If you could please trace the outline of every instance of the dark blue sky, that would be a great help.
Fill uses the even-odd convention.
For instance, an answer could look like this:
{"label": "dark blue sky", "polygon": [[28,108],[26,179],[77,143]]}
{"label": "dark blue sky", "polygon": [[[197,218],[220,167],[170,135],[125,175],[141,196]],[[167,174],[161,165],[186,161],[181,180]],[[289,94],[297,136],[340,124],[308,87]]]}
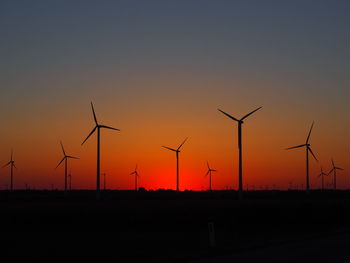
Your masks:
{"label": "dark blue sky", "polygon": [[[45,100],[64,91],[69,95],[76,96],[83,91],[90,97],[96,95],[96,89],[108,92],[116,81],[123,85],[132,79],[138,79],[145,84],[118,90],[120,97],[131,90],[135,93],[172,92],[173,88],[153,84],[150,80],[166,78],[171,80],[186,79],[196,79],[213,82],[218,79],[226,84],[218,83],[214,89],[230,95],[235,82],[246,83],[250,93],[273,94],[286,93],[295,98],[301,95],[308,97],[317,96],[323,102],[328,99],[330,92],[340,94],[340,100],[349,95],[350,37],[349,31],[350,19],[350,1],[213,1],[204,0],[192,1],[126,1],[0,1],[0,28],[2,37],[0,42],[1,70],[0,84],[7,90],[2,97],[6,101],[19,95],[25,95],[34,100]],[[239,93],[247,91],[242,87],[234,90]],[[191,91],[196,94],[198,88],[192,86]]]}
{"label": "dark blue sky", "polygon": [[205,71],[223,71],[240,70],[252,73],[263,71],[270,74],[283,69],[297,73],[318,71],[323,72],[336,67],[339,74],[349,67],[349,17],[350,3],[345,1],[189,1],[129,1],[2,1],[0,19],[2,36],[1,47],[2,69],[9,75],[43,69],[57,72],[69,68],[76,70],[107,66],[141,68],[180,70],[195,70],[201,68]]}

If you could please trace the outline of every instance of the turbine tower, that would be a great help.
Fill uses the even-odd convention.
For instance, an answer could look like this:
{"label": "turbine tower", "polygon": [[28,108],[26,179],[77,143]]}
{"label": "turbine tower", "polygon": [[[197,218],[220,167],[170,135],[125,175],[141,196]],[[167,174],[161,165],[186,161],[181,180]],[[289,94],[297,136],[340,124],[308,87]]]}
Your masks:
{"label": "turbine tower", "polygon": [[13,168],[16,168],[15,163],[13,159],[13,150],[11,150],[11,154],[10,161],[3,166],[3,168],[8,167],[6,166],[10,166],[10,190],[13,191]]}
{"label": "turbine tower", "polygon": [[212,189],[212,172],[216,172],[218,170],[212,169],[211,169],[208,162],[207,161],[207,165],[208,169],[206,174],[205,175],[205,176],[209,176],[209,191],[213,190]]}
{"label": "turbine tower", "polygon": [[115,128],[103,125],[100,125],[97,120],[93,105],[92,101],[91,103],[91,106],[94,119],[95,123],[95,127],[93,129],[90,133],[82,143],[82,145],[86,142],[93,133],[97,130],[97,165],[96,184],[96,196],[98,200],[100,196],[100,132],[102,128],[114,130],[119,131],[121,130]]}
{"label": "turbine tower", "polygon": [[131,175],[135,175],[135,190],[136,192],[138,188],[137,187],[137,180],[139,175],[137,169],[137,163],[135,169],[132,173],[129,174]]}
{"label": "turbine tower", "polygon": [[188,136],[180,145],[177,149],[175,149],[165,146],[161,146],[164,148],[175,152],[176,154],[176,191],[179,191],[179,157],[180,149],[184,144],[188,138]]}
{"label": "turbine tower", "polygon": [[329,171],[328,176],[332,171],[333,173],[333,181],[334,179],[333,184],[334,190],[336,190],[336,174],[337,176],[336,171],[339,170],[344,170],[343,168],[337,167],[335,165],[333,159],[331,159],[332,165],[332,169]]}
{"label": "turbine tower", "polygon": [[238,119],[229,114],[225,112],[220,109],[218,109],[219,111],[231,119],[237,122],[238,124],[238,139],[239,159],[239,163],[238,167],[239,171],[238,170],[239,176],[239,189],[238,187],[240,197],[242,196],[243,188],[243,177],[242,158],[242,124],[244,123],[243,120],[247,118],[249,116],[262,108],[263,107],[260,107],[247,114],[240,119]]}
{"label": "turbine tower", "polygon": [[61,148],[63,153],[63,157],[62,159],[56,167],[55,169],[57,169],[61,164],[64,160],[65,167],[64,168],[64,190],[66,193],[67,189],[67,179],[68,163],[68,159],[80,159],[78,158],[73,156],[67,155],[64,149],[64,147],[61,141],[60,140]]}
{"label": "turbine tower", "polygon": [[306,143],[301,145],[296,146],[287,148],[286,150],[288,150],[298,148],[305,147],[306,151],[306,190],[308,193],[310,189],[309,174],[309,151],[317,162],[319,162],[318,161],[311,148],[311,146],[309,142],[311,133],[314,125],[314,121],[312,124],[306,140]]}
{"label": "turbine tower", "polygon": [[322,192],[324,189],[324,176],[325,176],[329,175],[323,172],[323,168],[321,166],[320,170],[321,168],[320,175],[319,173],[318,177],[321,177],[322,181]]}

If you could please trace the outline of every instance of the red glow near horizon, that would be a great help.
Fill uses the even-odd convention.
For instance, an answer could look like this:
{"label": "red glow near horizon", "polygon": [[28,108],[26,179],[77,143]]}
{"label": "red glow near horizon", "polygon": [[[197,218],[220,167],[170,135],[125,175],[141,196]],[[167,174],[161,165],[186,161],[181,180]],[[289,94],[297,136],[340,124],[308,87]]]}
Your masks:
{"label": "red glow near horizon", "polygon": [[[120,128],[120,132],[101,130],[101,173],[107,173],[107,188],[112,189],[134,189],[134,179],[130,174],[138,163],[139,186],[148,189],[176,189],[176,154],[161,147],[163,145],[174,147],[178,146],[184,138],[189,137],[180,152],[180,190],[208,190],[208,179],[205,175],[208,161],[217,172],[213,174],[213,189],[237,189],[238,173],[237,124],[216,111],[215,105],[196,108],[192,104],[181,111],[181,118],[179,112],[169,108],[163,112],[147,107],[140,106],[141,116],[138,109],[125,113],[120,120],[108,111],[114,112],[111,107],[95,103],[96,114],[101,123]],[[72,179],[73,189],[95,189],[96,179],[96,135],[94,135],[81,147],[81,143],[93,126],[93,116],[87,102],[84,109],[66,119],[53,115],[52,121],[46,120],[47,123],[40,132],[34,122],[23,130],[17,128],[17,122],[10,125],[8,132],[2,136],[8,140],[1,142],[1,149],[9,149],[13,146],[10,142],[17,142],[14,148],[14,158],[18,167],[15,171],[15,187],[21,189],[27,184],[38,189],[49,189],[53,183],[56,188],[63,189],[63,167],[53,170],[62,157],[59,140],[63,141],[67,154],[79,157],[81,160],[69,160],[69,171],[72,171]],[[251,189],[269,188],[288,189],[290,184],[299,185],[305,184],[305,153],[301,150],[285,151],[286,147],[304,143],[311,122],[301,122],[297,117],[290,119],[286,128],[277,121],[280,115],[266,106],[243,124],[243,187]],[[327,123],[317,121],[311,137],[312,147],[327,172],[330,168],[330,156],[326,153],[333,152],[336,163],[346,170],[338,175],[338,188],[347,188],[350,183],[350,179],[346,176],[348,168],[346,157],[347,146],[342,143],[343,131],[339,129],[332,132],[340,134],[329,141]],[[320,188],[321,180],[317,177],[320,169],[319,164],[310,159],[310,169],[311,189]],[[9,179],[7,169],[1,169],[0,186],[3,190]],[[9,151],[3,151],[3,164],[9,157]],[[326,177],[326,182],[330,183],[331,177]],[[228,112],[234,112],[228,106]],[[59,126],[56,122],[66,124]],[[237,116],[243,115],[238,111]],[[45,116],[49,114],[41,113]]]}

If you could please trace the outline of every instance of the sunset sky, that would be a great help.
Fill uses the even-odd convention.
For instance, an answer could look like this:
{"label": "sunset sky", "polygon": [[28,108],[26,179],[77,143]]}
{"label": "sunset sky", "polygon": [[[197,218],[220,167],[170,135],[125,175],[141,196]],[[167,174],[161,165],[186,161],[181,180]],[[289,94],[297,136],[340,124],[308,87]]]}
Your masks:
{"label": "sunset sky", "polygon": [[[171,0],[79,1],[27,1],[5,0],[0,2],[0,118],[0,164],[8,163],[12,147],[17,168],[15,172],[15,188],[24,188],[25,183],[38,189],[52,187],[63,188],[63,167],[53,170],[62,157],[59,141],[64,143],[67,153],[82,158],[69,162],[73,178],[73,188],[94,189],[96,179],[96,137],[92,136],[82,147],[82,142],[94,126],[90,104],[93,100],[98,120],[103,124],[119,128],[121,132],[102,130],[101,172],[107,174],[107,186],[112,189],[133,189],[135,179],[130,175],[137,162],[139,169],[139,185],[148,189],[175,188],[175,153],[165,150],[162,145],[176,148],[185,138],[189,137],[180,154],[180,189],[207,190],[206,162],[219,171],[213,174],[213,189],[237,188],[238,176],[237,124],[219,112],[217,107],[239,118],[258,107],[264,107],[247,119],[243,126],[244,186],[288,188],[289,183],[305,185],[305,151],[301,149],[286,151],[285,148],[305,143],[310,124],[315,121],[311,145],[320,162],[310,159],[311,188],[320,188],[321,179],[317,178],[321,164],[328,173],[333,156],[337,165],[346,170],[337,176],[339,188],[350,188],[350,73],[350,15],[350,1],[311,1],[306,0],[280,1]],[[0,189],[5,189],[9,181],[9,168],[0,169]]]}

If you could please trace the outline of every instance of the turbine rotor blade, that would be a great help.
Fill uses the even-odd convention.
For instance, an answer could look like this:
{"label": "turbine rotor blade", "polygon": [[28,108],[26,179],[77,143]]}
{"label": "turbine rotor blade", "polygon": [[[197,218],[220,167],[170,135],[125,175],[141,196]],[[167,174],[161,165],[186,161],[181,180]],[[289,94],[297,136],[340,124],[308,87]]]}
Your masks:
{"label": "turbine rotor blade", "polygon": [[178,152],[182,146],[183,146],[186,141],[187,141],[188,137],[181,143],[181,144],[177,149]]}
{"label": "turbine rotor blade", "polygon": [[209,170],[210,168],[209,163],[207,161],[207,166]]}
{"label": "turbine rotor blade", "polygon": [[174,152],[178,151],[174,149],[169,147],[163,146],[162,147],[172,151],[176,151]]}
{"label": "turbine rotor blade", "polygon": [[335,169],[340,170],[344,170],[344,169],[339,167],[335,167]]}
{"label": "turbine rotor blade", "polygon": [[332,174],[330,173],[334,171],[334,168],[332,168],[328,173],[327,175]]}
{"label": "turbine rotor blade", "polygon": [[13,161],[12,165],[13,167],[17,169],[17,168],[14,163]]}
{"label": "turbine rotor blade", "polygon": [[210,171],[209,169],[205,175],[206,176],[208,176],[210,172]]}
{"label": "turbine rotor blade", "polygon": [[306,146],[306,144],[302,144],[304,145],[293,146],[293,147],[286,148],[286,150],[298,148]]}
{"label": "turbine rotor blade", "polygon": [[331,159],[332,165],[334,168],[335,166],[333,158]]}
{"label": "turbine rotor blade", "polygon": [[75,159],[80,159],[80,158],[72,156],[66,156],[66,158]]}
{"label": "turbine rotor blade", "polygon": [[318,162],[318,160],[310,147],[307,147],[309,152],[310,152],[316,161]]}
{"label": "turbine rotor blade", "polygon": [[219,111],[228,117],[234,120],[239,122],[239,120],[229,114],[225,112],[220,109],[217,110]]}
{"label": "turbine rotor blade", "polygon": [[60,165],[63,161],[64,161],[66,157],[63,157],[62,159],[55,168],[56,170]]}
{"label": "turbine rotor blade", "polygon": [[262,108],[263,107],[260,107],[251,112],[247,114],[242,118],[240,120],[242,121],[249,116]]}
{"label": "turbine rotor blade", "polygon": [[60,141],[61,146],[63,154],[64,154],[65,157],[66,155],[62,141]]}
{"label": "turbine rotor blade", "polygon": [[306,144],[308,144],[312,130],[314,125],[314,120],[312,124],[309,132],[308,135],[306,142]]}
{"label": "turbine rotor blade", "polygon": [[4,168],[11,164],[13,162],[9,161],[8,163],[1,167]]}
{"label": "turbine rotor blade", "polygon": [[98,124],[97,119],[94,108],[93,104],[91,101],[91,106],[93,114],[94,120],[96,124],[97,126]]}
{"label": "turbine rotor blade", "polygon": [[103,125],[99,125],[99,127],[113,130],[120,131],[120,130],[115,128]]}
{"label": "turbine rotor blade", "polygon": [[94,133],[98,126],[95,126],[95,127],[86,138],[82,143],[81,145],[83,145],[93,133]]}
{"label": "turbine rotor blade", "polygon": [[11,149],[11,162],[13,159],[13,149]]}

